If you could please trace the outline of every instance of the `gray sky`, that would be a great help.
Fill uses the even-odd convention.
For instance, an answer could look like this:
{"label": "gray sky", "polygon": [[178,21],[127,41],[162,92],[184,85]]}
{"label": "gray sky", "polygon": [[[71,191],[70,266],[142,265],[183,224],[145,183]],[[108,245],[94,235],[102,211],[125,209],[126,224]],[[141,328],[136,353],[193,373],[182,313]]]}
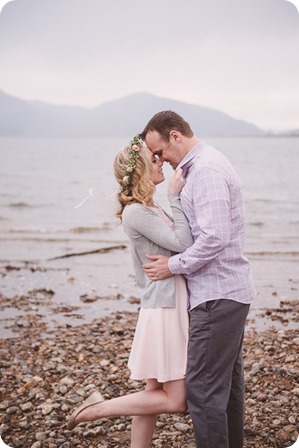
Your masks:
{"label": "gray sky", "polygon": [[79,0],[15,0],[8,2],[0,1],[0,8],[6,3],[0,14],[0,90],[24,99],[38,99],[57,104],[67,104],[91,107],[137,92],[145,92],[217,109],[227,113],[234,117],[252,122],[265,129],[281,130],[299,127],[299,14],[294,4],[285,0]]}

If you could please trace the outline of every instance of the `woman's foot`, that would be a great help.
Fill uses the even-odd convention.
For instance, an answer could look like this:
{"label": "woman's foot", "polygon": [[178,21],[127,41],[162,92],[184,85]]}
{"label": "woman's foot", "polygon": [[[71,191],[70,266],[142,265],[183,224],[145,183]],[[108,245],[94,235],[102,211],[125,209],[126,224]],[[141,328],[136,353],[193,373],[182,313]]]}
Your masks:
{"label": "woman's foot", "polygon": [[105,400],[101,394],[102,393],[95,391],[97,392],[94,392],[84,401],[82,405],[75,410],[70,417],[67,424],[67,429],[70,430],[74,429],[80,422],[75,421],[79,414],[84,410],[89,407],[104,401]]}

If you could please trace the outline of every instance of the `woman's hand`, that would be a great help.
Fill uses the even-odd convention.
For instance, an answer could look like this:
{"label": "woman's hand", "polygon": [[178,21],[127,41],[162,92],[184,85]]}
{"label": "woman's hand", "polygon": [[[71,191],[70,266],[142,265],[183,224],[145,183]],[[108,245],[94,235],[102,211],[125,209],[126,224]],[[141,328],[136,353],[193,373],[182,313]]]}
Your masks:
{"label": "woman's hand", "polygon": [[170,179],[168,186],[168,193],[174,193],[179,194],[184,186],[185,185],[185,181],[183,175],[183,170],[180,168],[176,170],[174,174]]}

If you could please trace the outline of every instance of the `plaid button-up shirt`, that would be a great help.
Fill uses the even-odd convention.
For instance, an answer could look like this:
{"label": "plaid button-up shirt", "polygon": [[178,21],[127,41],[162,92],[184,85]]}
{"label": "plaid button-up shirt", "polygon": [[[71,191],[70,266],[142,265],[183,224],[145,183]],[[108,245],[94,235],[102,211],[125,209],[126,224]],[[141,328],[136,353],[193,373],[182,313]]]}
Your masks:
{"label": "plaid button-up shirt", "polygon": [[188,153],[178,166],[183,169],[186,183],[181,193],[181,202],[182,208],[189,222],[194,240],[194,244],[182,253],[171,257],[169,261],[169,268],[173,274],[184,274],[186,278],[189,292],[189,305],[190,309],[206,301],[218,299],[231,299],[248,305],[253,300],[255,293],[249,262],[243,255],[244,239],[245,235],[244,204],[241,183],[233,167],[223,154],[202,141]]}

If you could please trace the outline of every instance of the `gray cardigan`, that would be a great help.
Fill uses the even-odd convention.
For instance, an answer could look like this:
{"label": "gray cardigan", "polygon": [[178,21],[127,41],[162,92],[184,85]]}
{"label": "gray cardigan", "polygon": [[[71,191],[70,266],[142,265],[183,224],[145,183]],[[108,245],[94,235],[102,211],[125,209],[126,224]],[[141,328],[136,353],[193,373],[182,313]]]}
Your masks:
{"label": "gray cardigan", "polygon": [[160,308],[175,307],[175,277],[154,281],[150,280],[143,271],[142,264],[150,262],[146,254],[154,255],[159,254],[170,256],[176,253],[181,252],[193,244],[193,241],[188,222],[181,208],[179,195],[169,193],[168,197],[170,205],[172,211],[173,219],[167,215],[175,224],[171,227],[165,222],[149,207],[136,203],[125,206],[122,216],[124,230],[129,237],[134,268],[137,285],[143,289],[141,297],[141,307],[146,308]]}

